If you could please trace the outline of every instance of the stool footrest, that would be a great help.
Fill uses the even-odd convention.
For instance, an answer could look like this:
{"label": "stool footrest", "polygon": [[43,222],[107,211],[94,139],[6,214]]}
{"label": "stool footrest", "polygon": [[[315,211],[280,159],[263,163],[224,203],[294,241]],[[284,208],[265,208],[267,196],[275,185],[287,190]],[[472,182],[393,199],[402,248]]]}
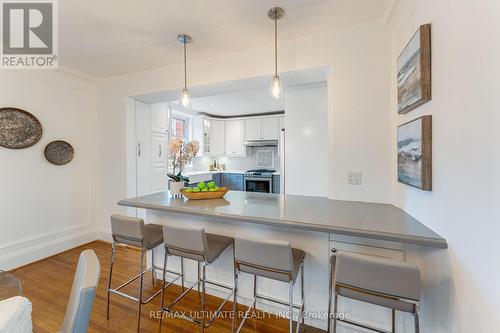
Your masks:
{"label": "stool footrest", "polygon": [[148,298],[145,300],[140,300],[136,297],[130,295],[120,291],[120,290],[128,285],[137,279],[142,275],[146,274],[148,271],[156,269],[162,270],[163,269],[155,266],[142,272],[142,274],[139,274],[133,277],[118,287],[113,289],[113,288],[106,289],[109,292],[126,298],[137,302],[141,301],[141,304],[148,304],[151,300],[162,292],[162,288],[166,289],[172,284],[184,275],[181,273],[169,270],[165,271],[175,275],[175,279],[164,286],[154,293]]}
{"label": "stool footrest", "polygon": [[[214,313],[206,323],[203,324],[204,328],[208,328],[218,316],[222,309],[229,299],[235,293],[235,288],[232,288],[213,281],[205,281],[205,284],[214,285],[225,289],[231,291],[221,303],[218,307]],[[161,308],[162,311],[169,313],[173,313],[172,308],[190,291],[196,286],[198,286],[203,280],[199,279],[190,286],[190,287],[185,290],[173,301],[168,305]],[[192,317],[182,314],[178,314],[178,317],[200,325],[201,325],[201,321]],[[169,285],[175,281],[170,282]]]}

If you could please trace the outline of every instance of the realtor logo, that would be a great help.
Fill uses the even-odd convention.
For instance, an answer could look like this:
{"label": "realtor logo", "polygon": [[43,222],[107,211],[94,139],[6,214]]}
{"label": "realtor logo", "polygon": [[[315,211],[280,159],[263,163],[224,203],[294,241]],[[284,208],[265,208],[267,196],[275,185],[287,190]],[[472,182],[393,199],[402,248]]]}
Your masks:
{"label": "realtor logo", "polygon": [[58,63],[57,54],[57,11],[55,0],[31,1],[0,0],[1,16],[1,35],[2,39],[1,46],[1,63],[0,67],[12,69],[27,69],[34,68],[38,69],[57,68]]}

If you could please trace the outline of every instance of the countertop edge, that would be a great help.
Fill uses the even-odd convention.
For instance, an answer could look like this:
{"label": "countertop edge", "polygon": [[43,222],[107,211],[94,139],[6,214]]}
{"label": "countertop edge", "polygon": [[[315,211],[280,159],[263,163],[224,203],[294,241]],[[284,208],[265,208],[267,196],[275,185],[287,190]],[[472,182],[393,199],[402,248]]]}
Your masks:
{"label": "countertop edge", "polygon": [[226,220],[231,220],[279,227],[312,231],[334,233],[349,236],[397,242],[406,244],[410,244],[444,249],[448,248],[446,240],[442,238],[433,238],[409,235],[407,236],[397,234],[376,232],[367,230],[363,231],[356,229],[327,226],[328,225],[313,225],[299,222],[284,220],[279,220],[266,218],[246,217],[238,215],[226,214],[221,214],[210,212],[163,206],[148,204],[143,204],[125,199],[118,202],[119,206],[148,209],[173,213],[186,214],[197,216],[216,217]]}

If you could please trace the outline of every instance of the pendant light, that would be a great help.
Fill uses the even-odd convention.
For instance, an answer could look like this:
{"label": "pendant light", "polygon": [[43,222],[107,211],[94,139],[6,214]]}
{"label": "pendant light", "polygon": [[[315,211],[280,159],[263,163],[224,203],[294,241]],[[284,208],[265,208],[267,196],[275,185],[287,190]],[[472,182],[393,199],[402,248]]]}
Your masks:
{"label": "pendant light", "polygon": [[182,91],[180,99],[180,103],[182,106],[187,108],[191,108],[191,100],[189,91],[187,88],[187,44],[192,42],[192,37],[186,34],[181,34],[179,35],[178,36],[178,40],[182,45],[183,43],[184,66],[184,87]]}
{"label": "pendant light", "polygon": [[283,8],[278,7],[274,7],[268,11],[268,17],[274,21],[274,28],[275,36],[274,34],[275,58],[275,70],[274,75],[272,79],[269,94],[270,92],[270,96],[278,100],[282,100],[284,96],[284,91],[282,83],[279,75],[278,74],[278,51],[277,28],[277,22],[284,14]]}

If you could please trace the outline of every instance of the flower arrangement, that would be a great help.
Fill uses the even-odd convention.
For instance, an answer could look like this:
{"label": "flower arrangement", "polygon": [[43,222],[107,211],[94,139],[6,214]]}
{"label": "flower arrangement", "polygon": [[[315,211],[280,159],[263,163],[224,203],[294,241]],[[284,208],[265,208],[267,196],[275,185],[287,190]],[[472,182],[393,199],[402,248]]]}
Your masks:
{"label": "flower arrangement", "polygon": [[[183,167],[184,169],[185,164],[190,163],[197,154],[199,150],[199,145],[198,141],[194,140],[185,144],[183,138],[173,138],[169,143],[169,152],[172,162],[173,172],[166,175],[175,182],[180,182],[189,181],[189,178],[182,175]],[[179,170],[177,173],[177,169]]]}

